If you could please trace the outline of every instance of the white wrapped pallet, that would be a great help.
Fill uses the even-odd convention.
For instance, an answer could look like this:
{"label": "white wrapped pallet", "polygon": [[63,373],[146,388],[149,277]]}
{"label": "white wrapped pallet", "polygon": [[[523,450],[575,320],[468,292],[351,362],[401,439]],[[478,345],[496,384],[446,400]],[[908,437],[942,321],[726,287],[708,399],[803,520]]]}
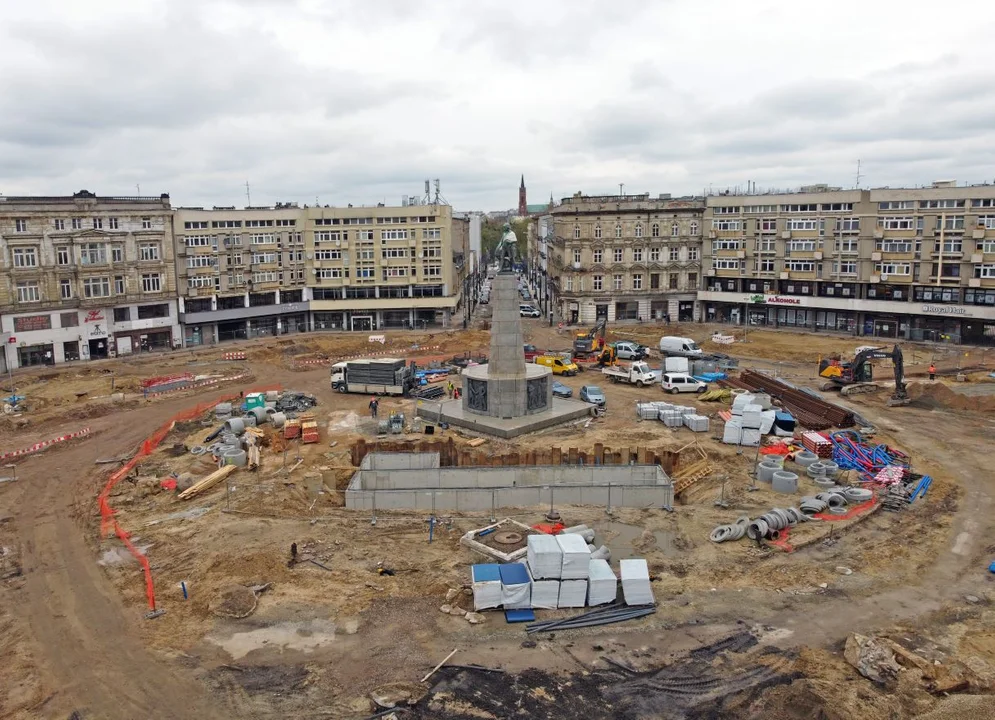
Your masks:
{"label": "white wrapped pallet", "polygon": [[627,605],[647,605],[654,604],[654,599],[651,588],[647,563],[645,559],[622,559],[620,563],[620,573],[624,600]]}
{"label": "white wrapped pallet", "polygon": [[527,562],[532,578],[536,580],[549,579],[560,579],[563,553],[555,537],[547,534],[528,535],[527,544]]}
{"label": "white wrapped pallet", "polygon": [[684,425],[695,432],[707,432],[709,429],[709,418],[705,416],[694,414],[684,416]]}
{"label": "white wrapped pallet", "polygon": [[742,437],[743,430],[741,422],[739,418],[734,418],[725,423],[722,442],[726,444],[740,444]]}
{"label": "white wrapped pallet", "polygon": [[561,551],[562,559],[560,578],[564,580],[573,579],[586,579],[588,576],[591,552],[583,536],[576,534],[567,534],[554,537]]}
{"label": "white wrapped pallet", "polygon": [[753,404],[753,396],[748,393],[735,396],[733,400],[731,411],[732,415],[742,415],[744,408],[748,405]]}
{"label": "white wrapped pallet", "polygon": [[516,562],[499,565],[499,572],[501,583],[501,593],[502,605],[504,609],[524,609],[531,608],[531,580],[526,567],[523,563]]}
{"label": "white wrapped pallet", "polygon": [[603,559],[592,559],[590,565],[588,587],[588,605],[593,606],[613,602],[617,595],[617,579],[608,562]]}
{"label": "white wrapped pallet", "polygon": [[586,603],[588,583],[586,579],[561,580],[557,608],[577,608],[584,607]]}
{"label": "white wrapped pallet", "polygon": [[531,607],[534,609],[556,609],[558,604],[560,588],[560,581],[556,580],[534,580],[532,584],[531,595]]}
{"label": "white wrapped pallet", "polygon": [[679,427],[683,426],[683,415],[678,412],[676,413],[672,412],[665,415],[662,420],[667,427]]}
{"label": "white wrapped pallet", "polygon": [[740,442],[740,445],[754,447],[760,445],[761,439],[761,433],[759,429],[743,428],[742,433],[742,438]]}
{"label": "white wrapped pallet", "polygon": [[747,428],[758,429],[762,426],[763,420],[763,412],[758,405],[746,405],[743,411],[741,418],[742,427]]}
{"label": "white wrapped pallet", "polygon": [[474,610],[480,610],[500,607],[502,603],[502,585],[500,577],[500,564],[473,564],[471,568],[471,576],[474,605]]}

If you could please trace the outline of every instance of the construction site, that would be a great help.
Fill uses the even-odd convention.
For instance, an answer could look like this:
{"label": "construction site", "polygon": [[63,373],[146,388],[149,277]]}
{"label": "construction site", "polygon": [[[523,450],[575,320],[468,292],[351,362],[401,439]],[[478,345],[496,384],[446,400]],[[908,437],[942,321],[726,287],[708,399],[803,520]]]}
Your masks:
{"label": "construction site", "polygon": [[[467,330],[311,335],[23,371],[2,384],[9,401],[0,421],[0,717],[9,718],[714,718],[995,718],[995,483],[988,456],[995,430],[995,350],[934,344],[868,345],[867,338],[689,324],[601,326],[598,336],[529,319],[517,330],[495,312]],[[710,360],[705,374],[657,350],[662,336],[693,339]],[[537,427],[508,438],[485,430],[514,412],[495,405],[521,392],[519,415]],[[578,365],[509,374],[523,347]],[[664,391],[661,384],[680,367],[708,386],[699,392]],[[652,383],[615,355],[622,343],[643,347]],[[460,412],[481,420],[463,428],[444,419]],[[582,583],[577,600],[564,601],[569,583]]]}

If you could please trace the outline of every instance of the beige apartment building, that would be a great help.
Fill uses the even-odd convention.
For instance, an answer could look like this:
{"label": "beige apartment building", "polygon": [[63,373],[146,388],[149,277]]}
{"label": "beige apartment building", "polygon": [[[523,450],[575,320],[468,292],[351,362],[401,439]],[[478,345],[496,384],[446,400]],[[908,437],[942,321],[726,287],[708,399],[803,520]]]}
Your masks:
{"label": "beige apartment building", "polygon": [[547,271],[552,278],[552,290],[561,318],[572,324],[590,325],[602,319],[609,321],[663,319],[691,321],[698,318],[696,295],[701,278],[704,199],[695,197],[673,198],[665,194],[652,199],[649,195],[588,196],[579,193],[565,199],[551,211],[554,232],[535,253],[547,255]]}
{"label": "beige apartment building", "polygon": [[0,326],[4,348],[0,369],[91,359],[173,347],[180,343],[173,250],[173,216],[168,194],[151,197],[106,197],[82,190],[70,196],[0,197]]}
{"label": "beige apartment building", "polygon": [[180,318],[184,331],[184,345],[189,346],[307,331],[309,327],[309,308],[306,284],[308,268],[305,255],[304,230],[307,212],[293,204],[279,204],[273,207],[177,208],[175,220],[176,256]]}
{"label": "beige apartment building", "polygon": [[447,205],[422,205],[333,208],[327,207],[306,208],[304,225],[307,285],[310,291],[310,306],[314,329],[365,331],[450,325],[460,300],[457,262],[465,264],[465,254],[454,253],[452,208]]}
{"label": "beige apartment building", "polygon": [[953,181],[942,181],[927,188],[847,190],[817,184],[789,194],[726,194],[708,197],[705,215],[705,289],[699,294],[706,321],[828,329],[886,338],[981,343],[995,343],[995,185],[959,186]]}

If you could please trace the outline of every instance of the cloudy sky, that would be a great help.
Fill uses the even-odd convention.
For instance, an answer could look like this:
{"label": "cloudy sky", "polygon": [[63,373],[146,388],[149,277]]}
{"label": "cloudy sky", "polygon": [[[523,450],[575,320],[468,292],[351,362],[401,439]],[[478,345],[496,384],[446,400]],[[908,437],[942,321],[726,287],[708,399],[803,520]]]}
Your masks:
{"label": "cloudy sky", "polygon": [[937,179],[995,181],[995,4],[983,0],[916,3],[887,0],[838,0],[828,3],[721,0],[328,0],[3,0],[0,36],[0,194],[67,194],[84,187],[100,194],[170,193],[175,205],[245,205],[247,180],[254,206],[281,200],[326,204],[398,203],[402,195],[421,193],[424,178],[441,178],[442,194],[460,210],[515,207],[520,174],[525,173],[531,202],[585,193],[641,192],[687,194],[756,182],[762,189],[820,182],[853,187],[860,159],[863,187],[925,184]]}

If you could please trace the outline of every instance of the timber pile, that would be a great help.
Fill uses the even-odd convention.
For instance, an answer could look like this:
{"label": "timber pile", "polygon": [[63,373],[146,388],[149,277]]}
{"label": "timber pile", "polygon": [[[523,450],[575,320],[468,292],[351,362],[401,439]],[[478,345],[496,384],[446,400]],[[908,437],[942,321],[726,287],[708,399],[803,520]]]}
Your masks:
{"label": "timber pile", "polygon": [[236,465],[225,465],[205,477],[201,480],[179,494],[178,497],[183,500],[189,499],[213,487],[221,482],[236,469]]}

